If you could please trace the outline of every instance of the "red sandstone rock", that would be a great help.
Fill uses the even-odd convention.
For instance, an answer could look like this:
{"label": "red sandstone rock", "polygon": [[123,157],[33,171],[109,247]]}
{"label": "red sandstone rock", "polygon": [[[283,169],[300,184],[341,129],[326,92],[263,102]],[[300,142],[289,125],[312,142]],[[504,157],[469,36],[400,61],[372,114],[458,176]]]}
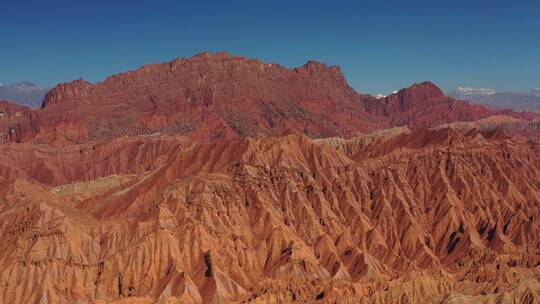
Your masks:
{"label": "red sandstone rock", "polygon": [[[359,94],[350,87],[338,67],[310,61],[303,66],[293,69],[223,53],[203,53],[193,57],[177,59],[169,63],[148,65],[134,71],[111,76],[103,82],[94,84],[81,80],[59,85],[52,89],[45,98],[42,109],[34,111],[27,110],[33,118],[32,123],[20,123],[22,137],[16,139],[26,141],[32,139],[57,144],[86,142],[90,140],[110,139],[124,135],[138,135],[159,132],[186,135],[196,140],[231,139],[246,136],[275,135],[288,128],[296,129],[313,138],[337,136],[348,137],[393,126],[430,127],[449,122],[473,120],[501,113],[444,96],[439,88],[429,82],[418,84],[382,99]],[[509,115],[522,115],[509,111]],[[7,127],[0,123],[3,130]]]}

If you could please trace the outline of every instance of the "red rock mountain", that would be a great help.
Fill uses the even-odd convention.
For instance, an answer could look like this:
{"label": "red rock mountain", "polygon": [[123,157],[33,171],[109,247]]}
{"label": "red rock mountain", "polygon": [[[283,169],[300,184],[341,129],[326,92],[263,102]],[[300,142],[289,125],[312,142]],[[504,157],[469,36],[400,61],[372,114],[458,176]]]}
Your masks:
{"label": "red rock mountain", "polygon": [[[444,96],[440,89],[428,82],[418,84],[382,99],[359,94],[349,86],[339,68],[311,61],[300,67],[293,69],[223,53],[203,53],[193,57],[179,59],[163,64],[147,65],[137,70],[112,76],[103,82],[94,84],[81,80],[56,86],[45,97],[42,108],[22,116],[20,120],[0,121],[5,140],[27,141],[35,139],[43,142],[70,143],[82,143],[90,140],[114,138],[123,135],[138,135],[159,132],[186,135],[198,140],[230,139],[246,136],[275,135],[290,128],[299,130],[314,138],[335,136],[348,137],[393,126],[429,127],[444,123],[477,119],[500,113]],[[0,105],[0,111],[12,114],[13,110]],[[15,137],[9,135],[11,127],[18,130]],[[509,115],[521,116],[516,113],[508,112]]]}
{"label": "red rock mountain", "polygon": [[445,303],[537,303],[540,297],[540,121],[531,114],[507,111],[495,112],[444,96],[432,82],[417,84],[382,99],[356,93],[346,82],[338,68],[312,62],[293,70],[223,53],[203,54],[114,76],[96,85],[81,80],[58,86],[48,93],[41,109],[35,110],[0,101],[0,249],[0,303]]}

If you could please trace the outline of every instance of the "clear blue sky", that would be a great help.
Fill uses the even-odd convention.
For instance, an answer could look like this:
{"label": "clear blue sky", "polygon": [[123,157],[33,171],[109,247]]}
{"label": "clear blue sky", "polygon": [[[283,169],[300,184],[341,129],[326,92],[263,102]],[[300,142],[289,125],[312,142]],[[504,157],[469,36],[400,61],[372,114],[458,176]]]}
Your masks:
{"label": "clear blue sky", "polygon": [[0,5],[0,83],[11,83],[24,80],[46,85],[52,85],[82,77],[92,82],[101,81],[108,75],[135,68],[148,63],[165,62],[177,57],[187,57],[202,51],[225,51],[291,67],[299,66],[311,59],[341,66],[350,84],[360,92],[386,93],[422,80],[431,80],[447,91],[461,85],[494,88],[500,90],[525,90],[540,86],[540,1],[267,1],[52,1],[3,1]]}

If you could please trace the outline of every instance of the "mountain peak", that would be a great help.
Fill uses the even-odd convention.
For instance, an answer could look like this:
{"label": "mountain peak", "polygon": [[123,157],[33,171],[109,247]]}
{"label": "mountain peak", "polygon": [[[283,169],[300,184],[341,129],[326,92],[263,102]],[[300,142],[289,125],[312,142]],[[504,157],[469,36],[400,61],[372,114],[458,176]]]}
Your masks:
{"label": "mountain peak", "polygon": [[234,56],[229,53],[230,52],[222,51],[214,52],[214,53],[207,51],[203,51],[192,56],[191,59],[199,59],[218,58],[233,58]]}
{"label": "mountain peak", "polygon": [[60,103],[67,100],[74,100],[84,97],[86,89],[92,85],[91,83],[81,78],[67,83],[63,83],[59,84],[50,90],[45,96],[43,100],[42,107],[45,107],[51,104]]}
{"label": "mountain peak", "polygon": [[413,84],[412,86],[408,88],[402,89],[402,91],[407,92],[422,92],[427,94],[431,97],[440,97],[444,96],[444,94],[442,90],[436,85],[433,82],[429,81],[423,81],[425,82],[417,83]]}
{"label": "mountain peak", "polygon": [[330,66],[324,63],[319,62],[314,60],[308,60],[301,68],[310,70],[315,71],[329,70],[330,71],[341,74],[341,70],[339,66],[335,65]]}
{"label": "mountain peak", "polygon": [[491,95],[496,94],[496,91],[492,89],[484,88],[480,88],[462,87],[458,87],[457,89],[457,93],[458,92],[465,95]]}
{"label": "mountain peak", "polygon": [[304,68],[325,69],[329,67],[325,64],[314,60],[309,60],[303,65]]}
{"label": "mountain peak", "polygon": [[445,96],[442,90],[436,85],[430,81],[426,81],[419,83],[415,83],[411,86],[407,88],[404,88],[388,96],[390,98],[397,96],[407,102],[413,100],[416,102],[424,101]]}

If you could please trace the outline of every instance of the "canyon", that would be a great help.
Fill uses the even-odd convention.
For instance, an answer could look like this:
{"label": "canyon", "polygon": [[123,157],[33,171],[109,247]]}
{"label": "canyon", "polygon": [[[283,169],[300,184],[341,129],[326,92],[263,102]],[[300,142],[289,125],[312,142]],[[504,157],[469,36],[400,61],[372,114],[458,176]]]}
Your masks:
{"label": "canyon", "polygon": [[490,109],[448,97],[432,82],[420,82],[381,99],[357,92],[349,86],[339,67],[312,61],[293,69],[221,52],[200,54],[115,75],[95,84],[80,80],[56,86],[48,92],[39,110],[0,101],[0,243],[0,303],[536,303],[540,297],[540,118],[534,113]]}

